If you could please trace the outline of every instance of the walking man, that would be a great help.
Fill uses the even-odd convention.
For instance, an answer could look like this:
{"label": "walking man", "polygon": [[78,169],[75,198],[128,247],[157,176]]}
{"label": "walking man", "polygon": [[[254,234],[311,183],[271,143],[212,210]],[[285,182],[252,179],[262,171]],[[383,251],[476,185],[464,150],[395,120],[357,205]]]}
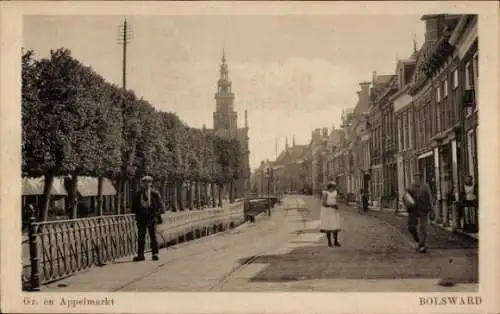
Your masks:
{"label": "walking man", "polygon": [[369,197],[368,193],[366,189],[361,189],[360,193],[361,195],[361,200],[363,212],[367,212],[368,211],[369,201]]}
{"label": "walking man", "polygon": [[417,250],[418,252],[423,253],[427,252],[426,244],[427,236],[427,227],[429,214],[432,210],[434,202],[429,185],[424,182],[422,173],[415,173],[414,178],[414,182],[408,187],[406,192],[410,195],[413,200],[412,204],[406,204],[408,213],[408,229],[414,240],[418,243]]}
{"label": "walking man", "polygon": [[141,179],[141,188],[134,196],[132,209],[136,216],[137,227],[138,231],[138,253],[134,260],[135,261],[144,261],[145,259],[144,255],[146,230],[149,234],[152,252],[152,260],[158,261],[159,259],[158,255],[159,251],[156,233],[156,225],[161,214],[163,211],[163,205],[160,194],[152,188],[153,177],[146,176]]}

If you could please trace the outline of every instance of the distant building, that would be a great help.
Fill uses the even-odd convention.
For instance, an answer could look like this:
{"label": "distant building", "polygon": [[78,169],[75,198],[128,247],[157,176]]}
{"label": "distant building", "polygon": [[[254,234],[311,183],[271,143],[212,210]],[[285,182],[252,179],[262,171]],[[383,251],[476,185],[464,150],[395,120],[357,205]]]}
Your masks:
{"label": "distant building", "polygon": [[305,156],[308,152],[308,145],[296,145],[295,140],[293,139],[291,148],[288,144],[288,139],[285,148],[276,159],[274,168],[276,169],[274,173],[279,183],[277,188],[281,192],[293,193],[302,192],[308,187],[307,179],[308,175],[308,167],[303,166],[306,160]]}

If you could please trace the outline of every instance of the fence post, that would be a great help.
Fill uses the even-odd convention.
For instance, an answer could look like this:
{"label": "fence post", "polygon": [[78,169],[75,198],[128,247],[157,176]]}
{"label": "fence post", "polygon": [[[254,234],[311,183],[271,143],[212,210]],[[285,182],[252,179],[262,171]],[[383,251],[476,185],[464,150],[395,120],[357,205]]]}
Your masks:
{"label": "fence post", "polygon": [[30,282],[30,290],[35,291],[40,291],[40,271],[39,267],[38,244],[38,237],[36,227],[36,223],[35,212],[31,210],[29,220],[29,226],[28,230],[29,238],[30,263],[31,267]]}

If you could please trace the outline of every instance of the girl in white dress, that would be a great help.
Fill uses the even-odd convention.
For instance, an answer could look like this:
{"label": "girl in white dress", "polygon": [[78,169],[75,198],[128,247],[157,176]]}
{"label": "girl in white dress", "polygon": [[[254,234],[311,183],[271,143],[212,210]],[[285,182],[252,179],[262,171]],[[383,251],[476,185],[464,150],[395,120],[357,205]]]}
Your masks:
{"label": "girl in white dress", "polygon": [[[338,240],[338,234],[340,230],[340,216],[338,210],[337,201],[337,197],[336,184],[333,182],[329,182],[325,191],[323,191],[322,200],[322,204],[320,216],[320,231],[326,233],[329,248],[334,246],[339,247],[341,246]],[[332,233],[334,238],[334,242],[332,245],[332,238],[331,240]]]}

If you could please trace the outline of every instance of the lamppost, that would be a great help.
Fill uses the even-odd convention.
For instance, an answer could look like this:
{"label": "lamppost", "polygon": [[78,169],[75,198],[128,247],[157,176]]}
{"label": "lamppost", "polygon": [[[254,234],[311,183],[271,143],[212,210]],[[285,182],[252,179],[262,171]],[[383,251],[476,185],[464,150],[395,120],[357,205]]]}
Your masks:
{"label": "lamppost", "polygon": [[267,212],[268,216],[271,216],[271,205],[270,188],[272,176],[272,173],[273,171],[269,164],[265,171],[265,175],[267,179],[267,198],[268,202],[267,207]]}

